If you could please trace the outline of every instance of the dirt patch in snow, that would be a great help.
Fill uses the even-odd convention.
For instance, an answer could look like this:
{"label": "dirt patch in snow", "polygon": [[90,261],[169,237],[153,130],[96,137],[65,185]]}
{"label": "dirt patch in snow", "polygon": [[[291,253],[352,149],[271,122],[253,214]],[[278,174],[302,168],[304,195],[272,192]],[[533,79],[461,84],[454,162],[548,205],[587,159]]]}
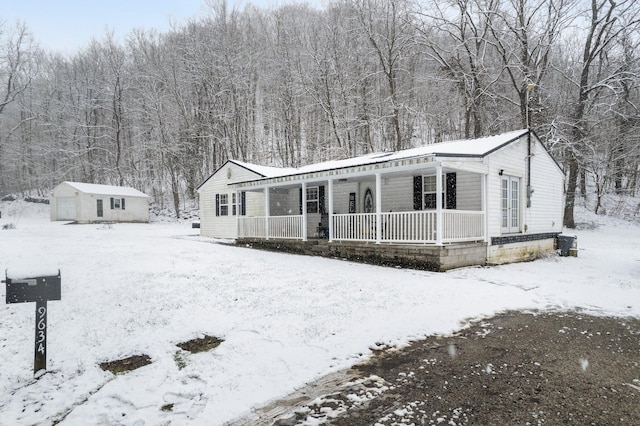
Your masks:
{"label": "dirt patch in snow", "polygon": [[223,341],[223,340],[214,336],[205,335],[201,338],[196,338],[182,343],[178,343],[177,346],[186,351],[193,353],[203,352],[208,351],[220,345]]}
{"label": "dirt patch in snow", "polygon": [[135,355],[122,359],[100,363],[101,370],[112,372],[114,374],[119,374],[134,370],[147,365],[151,363],[151,358],[147,355]]}
{"label": "dirt patch in snow", "polygon": [[510,312],[474,323],[452,336],[432,336],[400,349],[388,348],[377,352],[370,360],[343,373],[339,380],[325,381],[319,396],[317,383],[297,391],[298,397],[273,402],[268,410],[255,410],[251,420],[252,424],[294,425],[298,424],[365,425],[381,425],[414,424],[418,425],[589,424],[634,424],[640,417],[640,320],[589,316],[576,313],[518,313]]}

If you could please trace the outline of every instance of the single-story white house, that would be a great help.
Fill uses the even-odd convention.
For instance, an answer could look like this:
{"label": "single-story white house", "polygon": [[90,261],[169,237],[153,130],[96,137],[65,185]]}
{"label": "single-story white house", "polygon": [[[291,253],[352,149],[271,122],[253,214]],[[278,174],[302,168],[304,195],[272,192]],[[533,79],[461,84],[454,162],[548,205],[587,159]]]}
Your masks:
{"label": "single-story white house", "polygon": [[52,221],[74,221],[80,223],[113,222],[149,222],[149,196],[131,187],[126,187],[64,181],[54,188],[50,197],[50,217]]}
{"label": "single-story white house", "polygon": [[199,186],[201,236],[236,239],[238,244],[267,248],[439,270],[471,265],[496,264],[532,259],[555,249],[556,237],[562,230],[564,173],[533,131],[525,129],[488,137],[440,143],[396,152],[375,153],[348,159],[313,164],[294,169],[267,167],[229,160]]}

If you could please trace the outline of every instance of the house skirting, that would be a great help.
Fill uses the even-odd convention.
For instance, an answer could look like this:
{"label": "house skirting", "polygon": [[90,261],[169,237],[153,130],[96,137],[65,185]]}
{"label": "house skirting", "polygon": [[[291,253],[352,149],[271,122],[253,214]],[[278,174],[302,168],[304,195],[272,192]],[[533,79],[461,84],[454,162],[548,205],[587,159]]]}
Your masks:
{"label": "house skirting", "polygon": [[507,263],[533,260],[553,251],[556,249],[556,240],[558,233],[543,233],[541,234],[531,234],[517,235],[505,237],[495,237],[491,239],[491,243],[487,249],[487,264],[503,264]]}
{"label": "house skirting", "polygon": [[315,240],[302,241],[298,240],[271,240],[242,238],[235,241],[237,245],[254,248],[298,254],[322,256],[378,265],[402,267],[422,270],[437,271],[445,271],[450,269],[468,266],[485,265],[486,261],[487,246],[485,242],[455,244],[442,246],[424,245],[379,244],[362,242]]}

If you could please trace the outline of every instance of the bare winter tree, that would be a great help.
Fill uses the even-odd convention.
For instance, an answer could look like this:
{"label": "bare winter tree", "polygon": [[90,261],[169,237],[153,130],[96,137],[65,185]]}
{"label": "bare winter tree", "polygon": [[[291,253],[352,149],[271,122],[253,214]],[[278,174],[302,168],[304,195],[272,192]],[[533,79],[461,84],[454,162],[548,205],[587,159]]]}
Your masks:
{"label": "bare winter tree", "polygon": [[33,118],[30,114],[26,116],[21,114],[11,123],[2,119],[3,115],[9,105],[15,102],[18,97],[26,91],[37,74],[38,66],[37,58],[39,51],[28,29],[24,23],[17,23],[14,28],[9,28],[0,20],[0,127],[0,174],[0,185],[7,188],[6,173],[3,169],[3,155],[7,141],[22,124]]}
{"label": "bare winter tree", "polygon": [[404,103],[407,93],[401,90],[401,74],[407,72],[405,61],[406,57],[411,55],[415,42],[415,29],[409,11],[409,5],[407,1],[366,0],[358,0],[354,2],[358,22],[363,35],[370,45],[372,53],[378,58],[382,72],[387,84],[387,96],[383,101],[390,108],[389,116],[394,140],[392,148],[398,150],[407,146],[412,135],[403,133],[402,112],[408,106]]}
{"label": "bare winter tree", "polygon": [[450,2],[432,2],[421,4],[417,13],[422,18],[419,27],[421,44],[424,46],[426,55],[433,59],[457,88],[463,100],[464,110],[463,134],[465,138],[482,136],[485,124],[486,107],[491,83],[496,80],[496,76],[491,76],[492,58],[488,57],[488,51],[490,35],[491,15],[488,11],[496,8],[495,2],[479,2],[472,0],[459,0]]}
{"label": "bare winter tree", "polygon": [[[576,192],[581,163],[588,154],[585,149],[586,143],[592,134],[587,113],[590,105],[596,102],[612,81],[620,78],[619,73],[611,74],[601,72],[604,65],[602,59],[607,49],[611,48],[617,39],[629,29],[637,27],[638,5],[636,1],[626,0],[616,2],[612,0],[591,0],[589,8],[585,12],[582,19],[585,30],[585,35],[578,79],[575,83],[574,105],[572,114],[568,117],[570,126],[567,135],[568,146],[565,153],[568,170],[568,175],[564,216],[564,225],[570,228],[575,228],[574,212]],[[635,17],[630,21],[624,20],[626,16]]]}

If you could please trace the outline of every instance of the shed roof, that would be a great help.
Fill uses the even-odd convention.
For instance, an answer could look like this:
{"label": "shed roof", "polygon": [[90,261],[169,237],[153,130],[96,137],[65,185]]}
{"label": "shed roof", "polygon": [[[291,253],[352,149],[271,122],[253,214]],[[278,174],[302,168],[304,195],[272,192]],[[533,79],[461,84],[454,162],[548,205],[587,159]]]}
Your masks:
{"label": "shed roof", "polygon": [[105,195],[136,197],[142,197],[149,198],[149,196],[133,188],[129,187],[107,185],[84,183],[64,181],[64,183],[83,193]]}

